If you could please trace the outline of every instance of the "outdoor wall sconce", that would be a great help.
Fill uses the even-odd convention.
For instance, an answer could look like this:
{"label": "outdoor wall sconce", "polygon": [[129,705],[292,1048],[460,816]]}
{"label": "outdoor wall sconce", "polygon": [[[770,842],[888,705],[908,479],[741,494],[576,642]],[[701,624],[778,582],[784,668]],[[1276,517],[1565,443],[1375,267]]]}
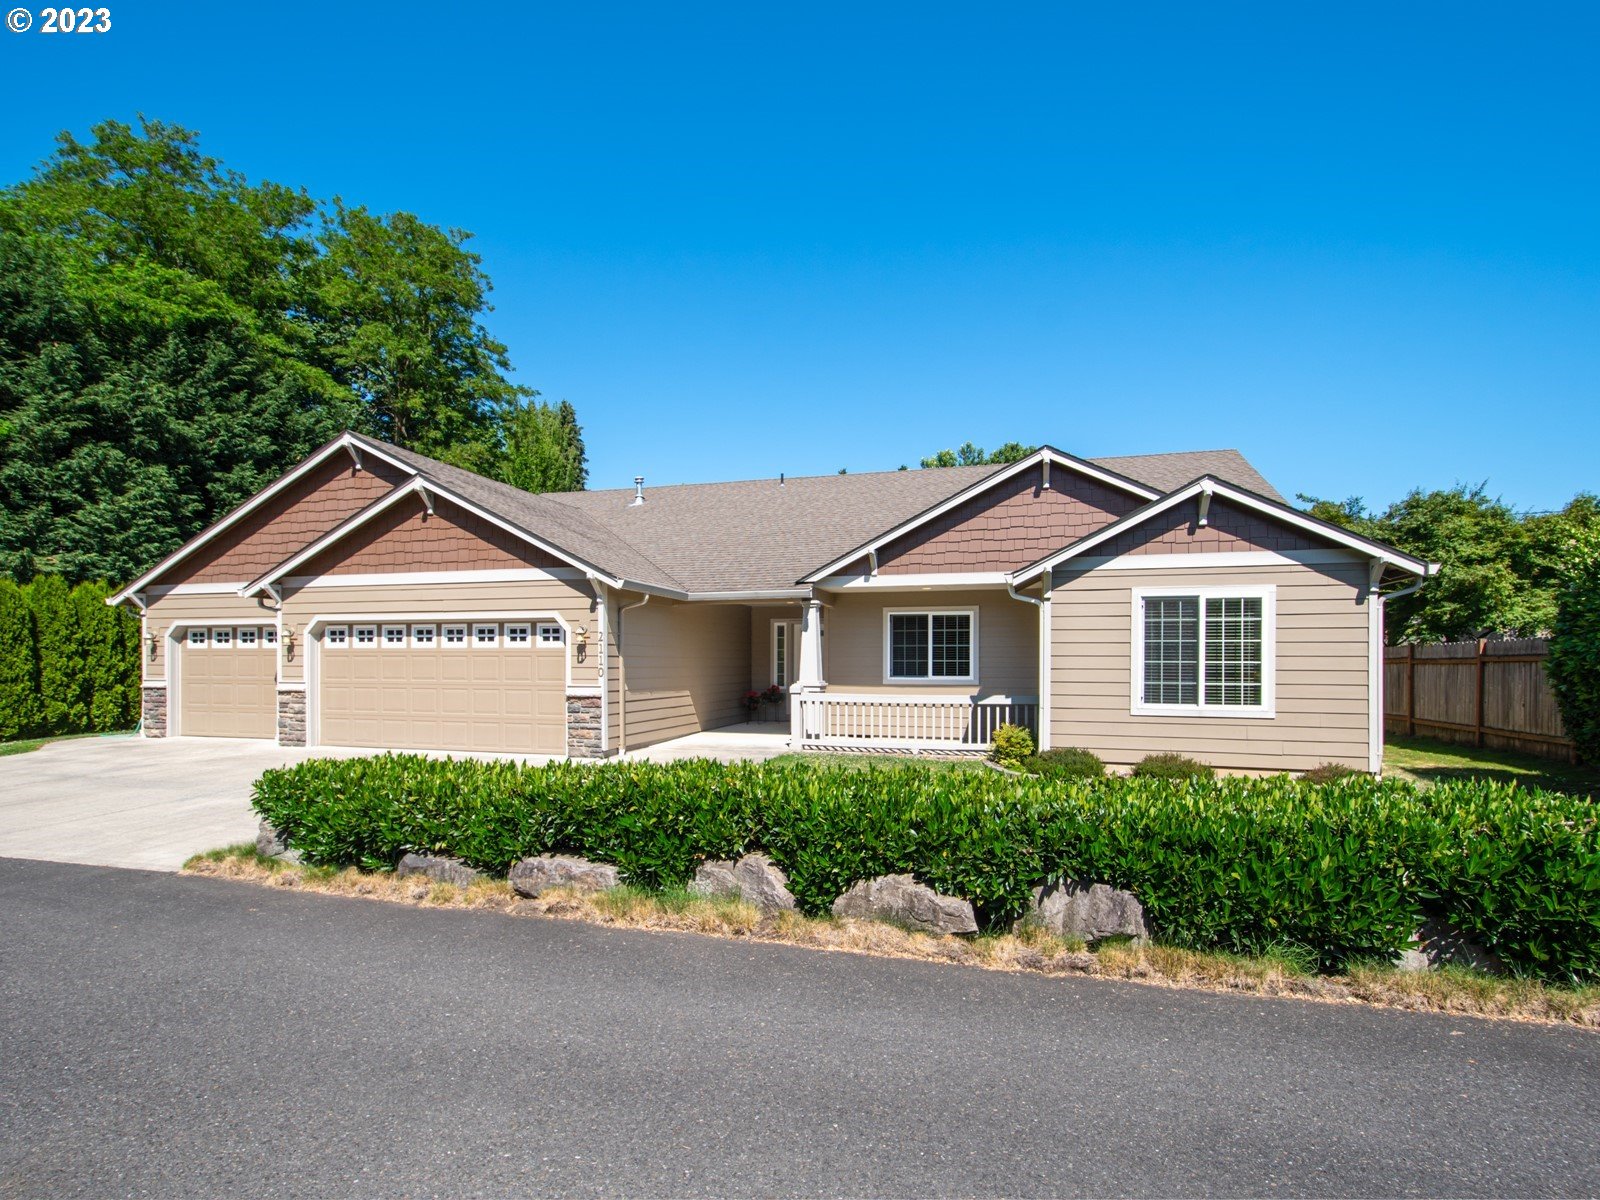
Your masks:
{"label": "outdoor wall sconce", "polygon": [[146,639],[148,647],[148,659],[153,662],[157,657],[159,641],[158,635],[154,634],[149,634]]}
{"label": "outdoor wall sconce", "polygon": [[294,655],[295,634],[293,630],[285,629],[283,633],[283,647],[286,658],[292,659]]}
{"label": "outdoor wall sconce", "polygon": [[576,658],[580,662],[585,661],[587,648],[588,630],[586,625],[578,624],[573,630],[575,641]]}

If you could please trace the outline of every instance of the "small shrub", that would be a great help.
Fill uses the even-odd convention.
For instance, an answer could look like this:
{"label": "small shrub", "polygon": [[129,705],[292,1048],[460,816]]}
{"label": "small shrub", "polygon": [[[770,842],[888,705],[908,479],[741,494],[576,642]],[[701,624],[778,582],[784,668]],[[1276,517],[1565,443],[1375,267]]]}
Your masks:
{"label": "small shrub", "polygon": [[995,730],[992,743],[991,758],[1002,766],[1014,768],[1023,760],[1034,754],[1035,744],[1032,736],[1026,728],[1012,724],[1004,724]]}
{"label": "small shrub", "polygon": [[1600,530],[1589,530],[1577,536],[1565,552],[1561,566],[1562,588],[1558,598],[1557,613],[1548,649],[1546,672],[1558,700],[1564,726],[1585,762],[1600,763],[1600,674],[1595,665],[1600,658]]}
{"label": "small shrub", "polygon": [[1131,774],[1137,778],[1178,780],[1187,779],[1213,779],[1216,773],[1214,768],[1191,758],[1173,753],[1149,754],[1132,768]]}
{"label": "small shrub", "polygon": [[1076,748],[1061,748],[1044,751],[1025,759],[1019,764],[1019,768],[1028,774],[1047,779],[1103,778],[1105,774],[1105,764],[1098,756],[1087,750]]}
{"label": "small shrub", "polygon": [[1344,764],[1328,762],[1306,770],[1299,775],[1300,781],[1317,784],[1327,784],[1359,774],[1356,770]]}

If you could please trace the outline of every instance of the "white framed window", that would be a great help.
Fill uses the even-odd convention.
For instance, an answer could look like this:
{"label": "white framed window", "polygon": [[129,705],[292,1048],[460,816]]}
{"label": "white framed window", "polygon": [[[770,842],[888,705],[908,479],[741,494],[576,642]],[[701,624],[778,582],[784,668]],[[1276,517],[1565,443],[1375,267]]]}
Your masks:
{"label": "white framed window", "polygon": [[211,635],[211,641],[215,648],[227,649],[232,647],[233,641],[233,629],[224,627],[212,628]]}
{"label": "white framed window", "polygon": [[328,626],[325,631],[323,638],[325,646],[336,649],[342,649],[348,646],[349,636],[348,626]]}
{"label": "white framed window", "polygon": [[477,648],[493,648],[498,645],[499,635],[499,625],[491,624],[474,624],[473,629],[473,645]]}
{"label": "white framed window", "polygon": [[381,629],[384,648],[404,648],[407,638],[407,630],[405,625],[386,625]]}
{"label": "white framed window", "polygon": [[1272,717],[1275,713],[1275,586],[1133,589],[1133,654],[1131,713],[1135,715],[1190,715],[1232,717]]}
{"label": "white framed window", "polygon": [[238,645],[242,649],[256,649],[259,642],[259,633],[257,629],[252,627],[240,627],[237,632]]}
{"label": "white framed window", "polygon": [[459,624],[448,624],[443,626],[443,642],[448,646],[464,646],[467,640],[467,626]]}
{"label": "white framed window", "polygon": [[912,610],[884,610],[884,683],[976,683],[978,675],[978,613],[976,608],[935,608]]}
{"label": "white framed window", "polygon": [[189,648],[198,649],[206,647],[208,640],[208,631],[204,628],[190,628],[187,633],[186,643]]}
{"label": "white framed window", "polygon": [[266,626],[261,629],[261,639],[263,646],[270,648],[276,647],[278,640],[278,633],[276,627],[272,626]]}
{"label": "white framed window", "polygon": [[559,623],[547,622],[537,624],[537,642],[539,647],[545,649],[558,649],[565,643],[565,631]]}
{"label": "white framed window", "polygon": [[509,623],[504,626],[504,643],[509,648],[527,648],[531,643],[532,635],[531,626],[526,623]]}
{"label": "white framed window", "polygon": [[412,644],[413,648],[432,648],[436,643],[436,626],[431,625],[414,625],[411,632]]}
{"label": "white framed window", "polygon": [[374,648],[377,644],[377,627],[372,625],[360,625],[352,627],[352,638],[354,645],[358,648]]}

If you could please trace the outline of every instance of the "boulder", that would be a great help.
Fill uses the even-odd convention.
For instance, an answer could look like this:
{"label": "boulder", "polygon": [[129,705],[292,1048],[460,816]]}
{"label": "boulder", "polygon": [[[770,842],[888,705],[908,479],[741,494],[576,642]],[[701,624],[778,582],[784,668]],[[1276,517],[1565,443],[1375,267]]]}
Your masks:
{"label": "boulder", "polygon": [[258,832],[255,845],[257,853],[263,857],[280,858],[287,862],[297,864],[302,860],[299,852],[290,848],[287,838],[268,821],[260,820],[258,827]]}
{"label": "boulder", "polygon": [[701,864],[689,886],[689,891],[702,895],[738,895],[746,902],[765,912],[796,909],[796,900],[786,887],[786,875],[765,854],[753,853],[744,856],[736,862],[712,860]]}
{"label": "boulder", "polygon": [[1453,964],[1493,974],[1504,973],[1504,963],[1489,949],[1446,921],[1430,919],[1413,936],[1411,943],[1394,961],[1394,965],[1401,971],[1425,971],[1447,964]]}
{"label": "boulder", "polygon": [[1148,937],[1142,906],[1133,893],[1101,883],[1086,884],[1066,878],[1034,889],[1028,911],[1017,925],[1037,925],[1058,936],[1076,938],[1091,943],[1111,937],[1124,936],[1142,940]]}
{"label": "boulder", "polygon": [[449,883],[464,889],[485,878],[482,873],[453,857],[424,855],[408,853],[398,863],[395,873],[398,878],[419,875],[440,882]]}
{"label": "boulder", "polygon": [[609,864],[595,863],[581,857],[562,855],[542,855],[521,860],[510,869],[508,879],[514,891],[524,897],[537,897],[548,888],[565,887],[580,891],[599,891],[619,886],[618,868]]}
{"label": "boulder", "polygon": [[835,916],[888,921],[914,930],[938,934],[965,934],[978,932],[974,911],[969,901],[939,894],[907,874],[885,876],[857,883],[835,901],[831,909]]}

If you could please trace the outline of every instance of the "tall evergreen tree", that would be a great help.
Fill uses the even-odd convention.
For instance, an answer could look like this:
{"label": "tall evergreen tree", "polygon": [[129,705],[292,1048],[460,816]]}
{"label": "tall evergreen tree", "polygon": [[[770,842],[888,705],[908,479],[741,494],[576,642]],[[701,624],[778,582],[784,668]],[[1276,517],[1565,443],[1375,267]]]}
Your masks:
{"label": "tall evergreen tree", "polygon": [[564,400],[558,407],[538,402],[521,405],[506,419],[506,447],[498,472],[502,481],[531,492],[556,492],[582,490],[587,480],[586,453],[574,409]]}
{"label": "tall evergreen tree", "polygon": [[105,732],[131,728],[135,722],[140,679],[138,618],[126,609],[112,609],[104,602],[113,589],[101,582],[82,582],[72,589],[71,600],[78,626],[83,656],[88,718],[84,729]]}
{"label": "tall evergreen tree", "polygon": [[23,589],[10,579],[0,575],[0,741],[12,740],[38,732],[40,721],[38,694],[38,658],[32,612]]}
{"label": "tall evergreen tree", "polygon": [[26,589],[37,637],[39,669],[40,724],[43,732],[53,734],[82,732],[89,727],[88,687],[83,641],[77,614],[66,585],[58,575],[48,574],[37,576]]}

